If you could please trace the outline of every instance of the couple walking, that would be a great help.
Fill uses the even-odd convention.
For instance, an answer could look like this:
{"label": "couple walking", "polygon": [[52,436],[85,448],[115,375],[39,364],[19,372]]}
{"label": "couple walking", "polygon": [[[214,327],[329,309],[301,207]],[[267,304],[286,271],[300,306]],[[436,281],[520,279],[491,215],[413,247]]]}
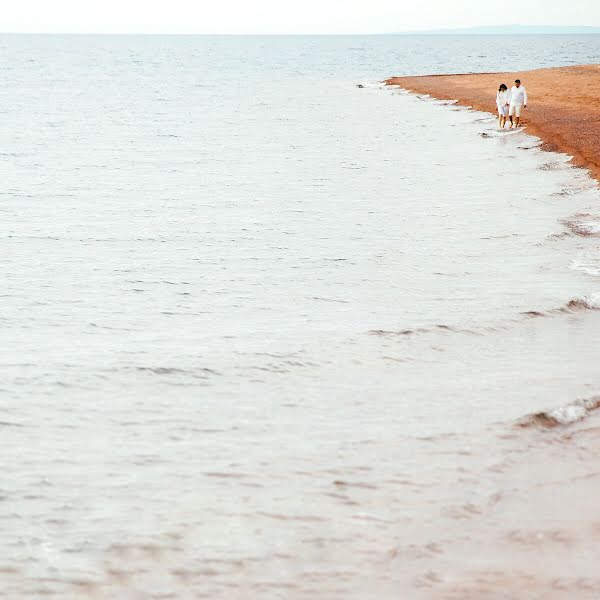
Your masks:
{"label": "couple walking", "polygon": [[[497,93],[496,101],[499,117],[499,125],[500,129],[504,129],[506,124],[507,116],[510,120],[510,128],[520,127],[521,110],[527,107],[527,93],[525,88],[521,83],[520,79],[516,79],[513,87],[510,91],[505,84],[501,84]],[[513,117],[515,120],[513,123]]]}

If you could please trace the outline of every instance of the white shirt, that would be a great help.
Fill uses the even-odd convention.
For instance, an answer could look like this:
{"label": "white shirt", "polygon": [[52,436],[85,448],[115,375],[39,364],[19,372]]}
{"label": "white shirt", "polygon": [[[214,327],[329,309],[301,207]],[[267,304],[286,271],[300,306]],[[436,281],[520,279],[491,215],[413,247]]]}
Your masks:
{"label": "white shirt", "polygon": [[511,97],[511,92],[510,90],[506,90],[502,92],[498,91],[497,94],[496,102],[498,107],[503,107],[510,103]]}
{"label": "white shirt", "polygon": [[511,90],[511,98],[510,102],[514,105],[527,105],[527,93],[525,88],[522,84],[518,87],[514,85]]}

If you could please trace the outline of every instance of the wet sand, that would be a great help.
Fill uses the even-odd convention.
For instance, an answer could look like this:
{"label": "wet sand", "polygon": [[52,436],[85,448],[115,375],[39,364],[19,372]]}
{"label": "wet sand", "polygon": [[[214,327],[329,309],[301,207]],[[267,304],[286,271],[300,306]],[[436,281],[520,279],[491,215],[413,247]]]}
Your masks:
{"label": "wet sand", "polygon": [[403,77],[394,77],[384,81],[389,85],[396,85],[417,93],[425,93],[440,99],[457,100],[459,105],[472,107],[477,110],[496,113],[495,96],[500,83],[504,83],[510,88],[519,77],[528,91],[529,103],[521,121],[527,128],[527,132],[542,138],[545,149],[560,152],[573,156],[572,163],[577,166],[588,168],[596,179],[600,180],[600,65],[587,65],[533,70],[533,71]]}

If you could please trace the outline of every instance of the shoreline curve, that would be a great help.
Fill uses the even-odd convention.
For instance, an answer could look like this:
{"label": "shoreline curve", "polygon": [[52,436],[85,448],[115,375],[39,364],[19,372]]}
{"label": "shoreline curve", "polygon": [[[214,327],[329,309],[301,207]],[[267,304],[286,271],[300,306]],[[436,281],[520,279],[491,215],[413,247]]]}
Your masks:
{"label": "shoreline curve", "polygon": [[427,94],[439,100],[456,100],[458,105],[471,107],[476,110],[496,114],[495,95],[500,83],[504,83],[510,88],[516,78],[520,78],[528,91],[529,104],[523,115],[522,121],[527,127],[527,132],[541,139],[544,150],[564,153],[572,157],[571,165],[588,169],[592,177],[600,182],[600,64],[548,68],[518,72],[508,72],[392,77],[382,82],[387,85],[400,87],[414,93]]}

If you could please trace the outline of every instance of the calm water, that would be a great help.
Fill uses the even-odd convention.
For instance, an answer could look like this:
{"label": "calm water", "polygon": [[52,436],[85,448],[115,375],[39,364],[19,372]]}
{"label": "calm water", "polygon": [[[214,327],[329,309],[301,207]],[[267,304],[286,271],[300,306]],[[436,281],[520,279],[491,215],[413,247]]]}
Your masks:
{"label": "calm water", "polygon": [[2,278],[0,368],[2,467],[0,474],[0,573],[4,598],[457,598],[512,598],[526,588],[531,598],[597,598],[600,587],[595,561],[600,535],[597,513],[597,416],[543,432],[526,416],[599,395],[600,289],[600,194],[585,172],[569,167],[564,156],[542,152],[527,134],[496,135],[492,117],[380,87],[373,82],[390,75],[519,69],[595,62],[600,55],[600,36],[480,37],[171,37],[3,36],[0,97],[3,131],[0,141]]}

